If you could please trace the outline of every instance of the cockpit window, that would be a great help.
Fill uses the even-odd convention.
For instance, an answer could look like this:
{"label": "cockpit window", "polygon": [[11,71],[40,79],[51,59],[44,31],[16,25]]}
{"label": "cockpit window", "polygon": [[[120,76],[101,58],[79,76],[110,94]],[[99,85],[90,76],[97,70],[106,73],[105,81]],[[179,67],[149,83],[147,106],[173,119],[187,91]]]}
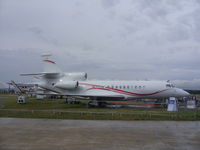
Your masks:
{"label": "cockpit window", "polygon": [[175,87],[172,83],[171,86],[171,87]]}
{"label": "cockpit window", "polygon": [[171,88],[176,87],[172,84],[166,84],[167,89],[168,88]]}

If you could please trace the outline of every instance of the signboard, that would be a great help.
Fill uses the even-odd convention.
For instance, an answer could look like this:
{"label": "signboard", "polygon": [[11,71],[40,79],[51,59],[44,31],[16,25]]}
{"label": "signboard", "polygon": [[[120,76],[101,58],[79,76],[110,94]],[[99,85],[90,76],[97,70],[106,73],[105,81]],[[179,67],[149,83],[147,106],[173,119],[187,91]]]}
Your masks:
{"label": "signboard", "polygon": [[196,101],[194,100],[188,100],[187,103],[187,108],[190,109],[195,109],[196,107]]}
{"label": "signboard", "polygon": [[177,101],[175,97],[170,97],[168,101],[168,106],[167,111],[178,111],[177,105]]}

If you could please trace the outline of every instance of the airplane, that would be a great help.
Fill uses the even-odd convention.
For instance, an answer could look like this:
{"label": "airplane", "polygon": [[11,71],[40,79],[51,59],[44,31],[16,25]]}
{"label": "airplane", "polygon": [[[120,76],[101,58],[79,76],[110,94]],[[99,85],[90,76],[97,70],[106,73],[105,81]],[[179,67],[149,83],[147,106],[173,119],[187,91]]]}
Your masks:
{"label": "airplane", "polygon": [[61,95],[69,97],[87,97],[92,101],[99,104],[103,101],[123,100],[144,99],[156,99],[174,97],[178,98],[179,97],[185,97],[189,95],[189,93],[179,88],[174,87],[174,85],[168,81],[139,81],[135,80],[131,81],[121,81],[113,80],[109,81],[105,80],[87,80],[87,73],[81,72],[70,73],[64,72],[57,66],[55,62],[49,59],[49,54],[42,55],[44,67],[44,71],[40,73],[22,74],[20,75],[25,76],[33,76],[38,79],[37,86],[53,93],[56,95]]}

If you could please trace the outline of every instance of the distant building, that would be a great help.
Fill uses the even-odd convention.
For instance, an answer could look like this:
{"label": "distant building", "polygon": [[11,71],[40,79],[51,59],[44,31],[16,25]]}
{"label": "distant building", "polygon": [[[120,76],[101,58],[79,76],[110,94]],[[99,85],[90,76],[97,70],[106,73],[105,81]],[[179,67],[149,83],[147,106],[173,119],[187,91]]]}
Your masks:
{"label": "distant building", "polygon": [[8,85],[6,83],[0,82],[0,93],[9,93],[10,89]]}
{"label": "distant building", "polygon": [[16,83],[17,87],[15,85],[14,86],[12,82],[8,82],[10,83],[6,83],[8,84],[10,89],[13,89],[15,93],[20,93],[20,90],[17,88],[20,88],[23,92],[28,94],[34,92],[35,90],[34,84],[20,83]]}

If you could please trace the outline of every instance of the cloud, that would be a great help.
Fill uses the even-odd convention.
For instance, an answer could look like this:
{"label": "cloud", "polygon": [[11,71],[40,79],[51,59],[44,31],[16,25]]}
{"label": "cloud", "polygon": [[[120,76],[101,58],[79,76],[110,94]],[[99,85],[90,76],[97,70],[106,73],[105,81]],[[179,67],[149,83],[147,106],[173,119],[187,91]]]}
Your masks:
{"label": "cloud", "polygon": [[108,8],[116,6],[120,1],[118,0],[101,0],[102,4],[102,5],[104,8]]}
{"label": "cloud", "polygon": [[[55,0],[50,1],[46,0],[43,1],[35,0],[15,2],[7,0],[1,0],[0,23],[0,40],[1,64],[4,69],[0,71],[2,80],[6,80],[15,79],[20,72],[31,72],[43,69],[39,64],[41,59],[40,55],[45,52],[53,53],[53,57],[62,68],[67,71],[83,71],[88,72],[90,78],[94,78],[107,79],[105,78],[128,79],[193,79],[199,77],[199,59],[200,47],[199,43],[200,37],[200,20],[199,16],[200,10],[200,3],[195,0],[183,0],[179,1],[169,0],[129,0],[125,1],[115,0],[97,0],[93,1],[85,0],[86,1],[78,0],[72,1],[60,0],[59,2]],[[5,64],[10,67],[3,67]],[[16,57],[11,59],[11,55]],[[32,67],[27,66],[30,63]],[[20,63],[16,65],[14,62]],[[6,69],[14,67],[14,69]]]}
{"label": "cloud", "polygon": [[41,28],[34,26],[36,27],[31,27],[27,29],[34,34],[38,39],[42,40],[42,42],[46,42],[50,44],[57,45],[55,46],[63,45],[60,43],[55,39],[51,37],[48,37],[47,34],[45,34],[43,30]]}

